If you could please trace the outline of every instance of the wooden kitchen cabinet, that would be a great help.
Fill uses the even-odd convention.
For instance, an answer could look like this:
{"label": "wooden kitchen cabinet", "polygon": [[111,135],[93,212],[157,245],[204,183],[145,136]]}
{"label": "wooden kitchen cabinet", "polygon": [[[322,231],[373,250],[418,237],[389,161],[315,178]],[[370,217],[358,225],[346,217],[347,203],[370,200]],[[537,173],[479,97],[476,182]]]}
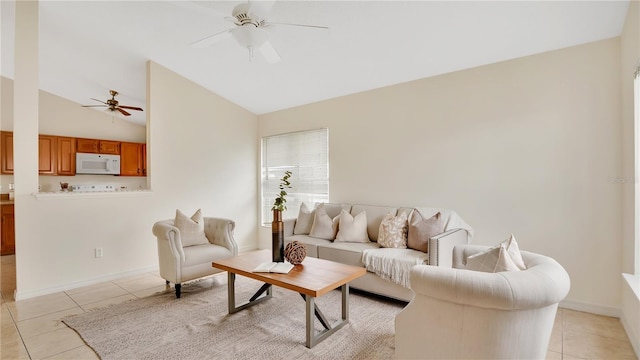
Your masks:
{"label": "wooden kitchen cabinet", "polygon": [[67,175],[74,176],[76,168],[76,139],[69,137],[57,137],[57,175]]}
{"label": "wooden kitchen cabinet", "polygon": [[120,155],[120,142],[114,141],[100,140],[99,143],[99,153],[103,154],[107,154]]}
{"label": "wooden kitchen cabinet", "polygon": [[99,140],[95,139],[89,139],[77,138],[76,141],[76,146],[77,152],[84,153],[98,153],[99,149],[98,144],[99,144]]}
{"label": "wooden kitchen cabinet", "polygon": [[147,176],[147,159],[146,144],[142,144],[142,168],[143,176]]}
{"label": "wooden kitchen cabinet", "polygon": [[58,145],[56,136],[40,135],[39,138],[39,145],[38,149],[39,153],[39,162],[38,169],[40,175],[57,175],[57,153]]}
{"label": "wooden kitchen cabinet", "polygon": [[146,144],[140,143],[134,143],[120,142],[120,176],[146,176]]}
{"label": "wooden kitchen cabinet", "polygon": [[2,131],[0,134],[0,161],[1,165],[0,169],[0,173],[5,174],[13,174],[14,169],[13,156],[13,133],[11,132]]}
{"label": "wooden kitchen cabinet", "polygon": [[77,152],[84,153],[94,153],[107,154],[120,155],[120,142],[116,141],[104,140],[92,139],[78,138],[76,142],[76,146]]}
{"label": "wooden kitchen cabinet", "polygon": [[[57,175],[57,137],[46,135],[40,135],[39,139],[38,154],[39,152],[38,165],[39,174],[44,175]],[[1,132],[0,136],[1,136],[0,142],[2,147],[1,162],[1,174],[13,174],[14,170],[13,147],[13,132]]]}
{"label": "wooden kitchen cabinet", "polygon": [[10,255],[15,253],[15,232],[14,209],[14,204],[5,204],[0,206],[0,219],[1,225],[0,236],[0,255]]}

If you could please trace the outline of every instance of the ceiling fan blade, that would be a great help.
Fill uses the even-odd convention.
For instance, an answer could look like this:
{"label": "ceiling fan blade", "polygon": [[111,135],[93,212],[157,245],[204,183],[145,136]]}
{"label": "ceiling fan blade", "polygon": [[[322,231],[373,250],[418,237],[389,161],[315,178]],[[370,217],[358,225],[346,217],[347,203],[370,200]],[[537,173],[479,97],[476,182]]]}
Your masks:
{"label": "ceiling fan blade", "polygon": [[97,101],[106,105],[107,103],[101,100],[100,100],[93,98],[89,98],[92,100]]}
{"label": "ceiling fan blade", "polygon": [[129,109],[132,110],[143,111],[143,109],[139,107],[127,106],[122,105],[118,105],[119,108]]}
{"label": "ceiling fan blade", "polygon": [[256,1],[248,0],[249,6],[248,15],[252,18],[256,17],[258,19],[263,20],[267,18],[272,8],[276,1],[277,0],[264,0]]}
{"label": "ceiling fan blade", "polygon": [[304,24],[284,23],[274,22],[267,22],[266,21],[265,26],[274,25],[296,26],[301,27],[305,27],[323,29],[329,29],[329,27],[325,26],[312,25]]}
{"label": "ceiling fan blade", "polygon": [[268,63],[275,63],[280,62],[281,58],[273,46],[270,41],[267,40],[264,44],[259,47],[259,50],[262,55]]}
{"label": "ceiling fan blade", "polygon": [[222,31],[206,37],[204,38],[191,43],[191,47],[192,46],[200,48],[204,48],[209,46],[215,43],[226,39],[230,37],[231,35],[230,30],[232,30],[233,29],[228,29],[223,31]]}
{"label": "ceiling fan blade", "polygon": [[115,109],[121,113],[126,116],[130,116],[131,114],[124,110],[119,107],[118,107]]}
{"label": "ceiling fan blade", "polygon": [[81,107],[106,107],[109,105],[81,105]]}

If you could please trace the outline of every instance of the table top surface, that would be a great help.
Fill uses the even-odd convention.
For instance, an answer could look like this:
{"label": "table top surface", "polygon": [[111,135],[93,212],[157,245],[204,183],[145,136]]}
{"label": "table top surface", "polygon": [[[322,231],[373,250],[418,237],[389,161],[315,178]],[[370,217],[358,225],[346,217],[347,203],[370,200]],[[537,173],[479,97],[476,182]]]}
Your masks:
{"label": "table top surface", "polygon": [[266,249],[245,253],[238,256],[213,262],[213,267],[301,293],[309,296],[318,297],[351,281],[365,274],[367,270],[363,268],[311,257],[306,257],[302,263],[295,266],[288,274],[270,273],[254,273],[253,271],[259,264],[272,261],[271,250]]}

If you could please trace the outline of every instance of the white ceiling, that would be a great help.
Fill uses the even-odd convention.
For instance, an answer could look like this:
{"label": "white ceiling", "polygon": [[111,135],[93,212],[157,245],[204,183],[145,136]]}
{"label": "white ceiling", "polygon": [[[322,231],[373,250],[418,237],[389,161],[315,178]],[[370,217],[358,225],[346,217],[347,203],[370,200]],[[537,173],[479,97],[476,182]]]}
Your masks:
{"label": "white ceiling", "polygon": [[[145,107],[146,61],[150,59],[201,85],[256,114],[261,114],[380,87],[617,36],[621,33],[629,1],[293,1],[272,1],[269,21],[329,26],[329,30],[274,25],[268,29],[271,41],[283,60],[277,64],[267,64],[259,55],[250,63],[248,52],[230,38],[203,49],[190,46],[191,42],[235,26],[224,18],[239,1],[40,1],[40,83],[42,89],[81,104],[91,104],[90,97],[107,100],[109,88],[118,90],[121,104]],[[2,22],[1,73],[13,79],[13,31],[14,3],[2,0]],[[132,120],[144,123],[145,115],[136,113]]]}

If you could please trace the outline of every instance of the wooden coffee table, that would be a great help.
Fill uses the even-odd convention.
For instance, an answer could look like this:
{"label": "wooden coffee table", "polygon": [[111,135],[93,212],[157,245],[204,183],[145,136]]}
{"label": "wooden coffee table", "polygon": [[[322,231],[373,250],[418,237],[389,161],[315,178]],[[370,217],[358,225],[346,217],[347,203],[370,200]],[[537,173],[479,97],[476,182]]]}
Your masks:
{"label": "wooden coffee table", "polygon": [[[306,257],[302,264],[296,265],[288,274],[266,273],[257,273],[251,272],[261,263],[271,261],[271,250],[261,250],[214,262],[211,266],[228,272],[228,305],[229,313],[232,314],[259,303],[272,297],[272,285],[298,292],[306,302],[306,347],[311,348],[348,323],[349,301],[349,282],[365,274],[366,269],[321,259]],[[329,323],[315,303],[315,298],[339,287],[341,288],[342,296],[342,318],[333,324]],[[264,282],[261,288],[246,302],[236,306],[235,291],[235,280],[236,274]],[[325,329],[316,334],[314,326],[314,313]]]}

